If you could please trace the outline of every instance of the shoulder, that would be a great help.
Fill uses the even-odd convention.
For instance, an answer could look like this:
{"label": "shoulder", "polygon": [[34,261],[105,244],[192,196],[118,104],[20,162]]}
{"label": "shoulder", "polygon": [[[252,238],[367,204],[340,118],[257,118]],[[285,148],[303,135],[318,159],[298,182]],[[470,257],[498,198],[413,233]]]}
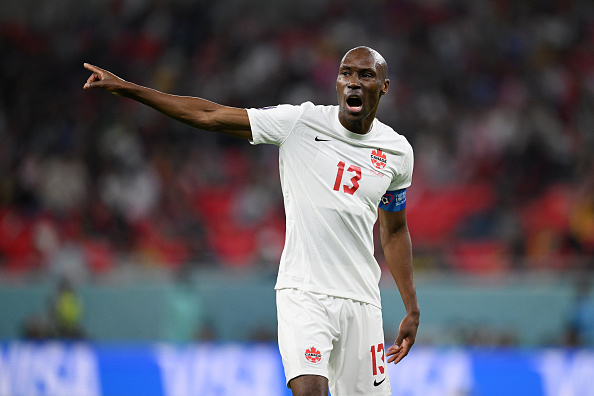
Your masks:
{"label": "shoulder", "polygon": [[391,127],[381,122],[380,120],[376,119],[376,126],[377,124],[379,138],[384,141],[386,146],[396,150],[397,151],[406,153],[412,155],[413,151],[412,146],[408,140],[405,136],[397,132]]}
{"label": "shoulder", "polygon": [[299,107],[305,111],[317,112],[322,113],[331,113],[337,111],[338,107],[337,105],[323,105],[315,104],[310,101],[306,101],[297,106]]}
{"label": "shoulder", "polygon": [[309,101],[302,103],[299,107],[305,112],[309,113],[326,114],[332,114],[336,112],[338,108],[338,106],[327,105],[323,105],[315,104]]}
{"label": "shoulder", "polygon": [[301,123],[314,127],[319,123],[323,125],[332,125],[331,120],[337,118],[338,106],[320,105],[307,101],[302,103],[299,105],[281,105],[278,107],[287,106],[289,107],[286,111],[292,112]]}

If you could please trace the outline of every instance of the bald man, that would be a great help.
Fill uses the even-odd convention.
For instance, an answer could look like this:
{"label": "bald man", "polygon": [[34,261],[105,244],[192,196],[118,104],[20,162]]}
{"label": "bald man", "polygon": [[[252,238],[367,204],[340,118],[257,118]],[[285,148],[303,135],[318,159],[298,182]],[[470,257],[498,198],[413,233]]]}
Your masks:
{"label": "bald man", "polygon": [[[277,292],[278,340],[288,386],[296,396],[333,395],[391,395],[386,363],[398,363],[408,354],[415,340],[420,314],[413,278],[411,241],[406,220],[406,189],[412,184],[413,152],[407,139],[375,118],[381,97],[389,91],[388,64],[377,51],[367,47],[357,47],[347,52],[340,63],[336,86],[338,105],[321,106],[306,102],[298,106],[282,105],[257,109],[242,109],[220,105],[200,98],[170,95],[131,83],[95,66],[84,64],[92,72],[83,89],[102,88],[115,94],[141,102],[173,118],[203,130],[222,132],[246,139],[252,144],[273,144],[279,146],[279,164],[286,216],[286,238],[275,288]],[[379,284],[381,271],[374,257],[373,227],[379,215],[380,237],[387,264],[397,285],[406,310],[394,343],[385,351]]]}

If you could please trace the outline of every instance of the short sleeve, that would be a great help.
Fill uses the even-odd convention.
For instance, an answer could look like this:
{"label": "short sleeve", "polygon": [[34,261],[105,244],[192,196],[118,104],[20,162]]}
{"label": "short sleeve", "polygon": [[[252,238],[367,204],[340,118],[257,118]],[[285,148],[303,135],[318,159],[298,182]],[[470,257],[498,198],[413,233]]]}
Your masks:
{"label": "short sleeve", "polygon": [[396,168],[396,173],[389,187],[388,191],[395,191],[404,189],[410,186],[412,182],[413,169],[414,165],[414,159],[413,150],[410,144],[406,141],[406,148],[404,151]]}
{"label": "short sleeve", "polygon": [[256,109],[247,109],[249,119],[252,132],[252,139],[249,143],[256,144],[260,144],[265,143],[280,146],[285,140],[291,132],[302,111],[302,107],[291,105],[280,105]]}

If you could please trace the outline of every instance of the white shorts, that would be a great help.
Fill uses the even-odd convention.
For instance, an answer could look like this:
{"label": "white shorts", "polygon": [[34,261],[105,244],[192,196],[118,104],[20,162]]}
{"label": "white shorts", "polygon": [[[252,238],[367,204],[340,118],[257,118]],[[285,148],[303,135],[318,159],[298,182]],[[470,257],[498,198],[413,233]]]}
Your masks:
{"label": "white shorts", "polygon": [[367,303],[294,289],[282,289],[277,291],[278,340],[288,386],[291,379],[303,375],[319,375],[328,378],[330,391],[333,396],[366,395],[390,395],[391,393],[385,358],[384,338],[381,309]]}

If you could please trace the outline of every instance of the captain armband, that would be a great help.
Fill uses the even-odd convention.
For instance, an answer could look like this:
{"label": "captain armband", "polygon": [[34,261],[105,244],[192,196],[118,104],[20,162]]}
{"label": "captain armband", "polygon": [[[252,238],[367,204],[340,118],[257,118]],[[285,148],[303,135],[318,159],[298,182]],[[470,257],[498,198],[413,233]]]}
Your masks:
{"label": "captain armband", "polygon": [[387,191],[382,197],[379,204],[379,208],[391,212],[397,212],[403,210],[406,206],[406,188],[394,191]]}

